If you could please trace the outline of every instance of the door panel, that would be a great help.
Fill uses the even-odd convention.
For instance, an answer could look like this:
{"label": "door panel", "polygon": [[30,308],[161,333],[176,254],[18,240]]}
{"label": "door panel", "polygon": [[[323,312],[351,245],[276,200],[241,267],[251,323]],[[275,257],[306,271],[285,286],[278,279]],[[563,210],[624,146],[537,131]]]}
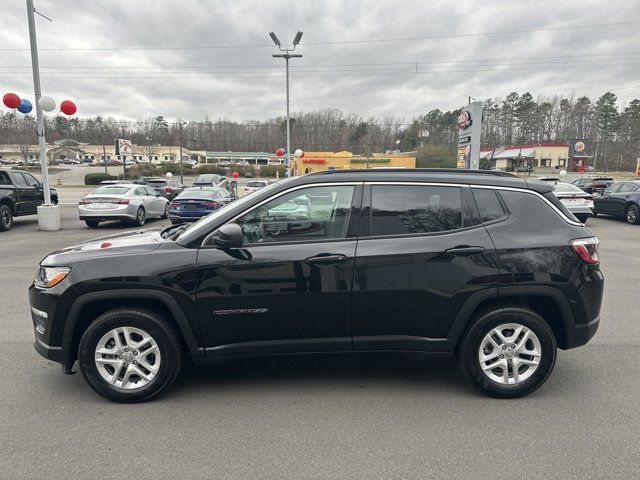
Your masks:
{"label": "door panel", "polygon": [[[358,242],[353,298],[352,325],[355,350],[394,348],[420,350],[434,347],[430,339],[446,339],[454,319],[464,303],[470,295],[484,288],[497,286],[497,260],[492,242],[484,227],[479,226],[468,230],[451,233],[400,238],[362,239]],[[484,253],[463,252],[459,255],[445,251],[460,245],[484,248]]]}
{"label": "door panel", "polygon": [[[198,311],[204,343],[209,355],[271,352],[345,350],[351,350],[350,301],[356,243],[355,239],[335,242],[276,245],[258,245],[236,250],[201,248],[198,257]],[[339,255],[343,260],[329,263],[313,263],[305,260],[323,255]]]}

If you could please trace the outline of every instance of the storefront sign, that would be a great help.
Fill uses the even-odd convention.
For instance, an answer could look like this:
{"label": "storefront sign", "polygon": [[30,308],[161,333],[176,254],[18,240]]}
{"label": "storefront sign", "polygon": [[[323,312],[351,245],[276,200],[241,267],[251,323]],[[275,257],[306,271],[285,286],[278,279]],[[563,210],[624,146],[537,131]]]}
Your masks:
{"label": "storefront sign", "polygon": [[373,158],[365,159],[359,158],[357,159],[353,159],[352,158],[351,163],[390,163],[391,160],[388,158]]}
{"label": "storefront sign", "polygon": [[326,162],[326,160],[325,159],[315,158],[303,158],[302,160],[304,164],[325,164]]}
{"label": "storefront sign", "polygon": [[459,116],[457,117],[456,124],[459,129],[466,129],[470,126],[472,125],[472,121],[470,112],[466,110],[462,112],[461,112]]}
{"label": "storefront sign", "polygon": [[460,114],[456,120],[456,125],[459,130],[457,160],[457,167],[467,169],[479,169],[480,148],[482,125],[482,102],[471,102]]}

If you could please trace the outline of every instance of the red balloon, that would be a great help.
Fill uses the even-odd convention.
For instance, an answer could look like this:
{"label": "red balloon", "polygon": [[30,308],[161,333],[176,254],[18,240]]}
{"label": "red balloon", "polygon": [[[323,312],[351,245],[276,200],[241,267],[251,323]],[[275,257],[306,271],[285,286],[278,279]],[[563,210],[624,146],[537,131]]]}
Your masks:
{"label": "red balloon", "polygon": [[76,105],[71,101],[69,100],[65,100],[60,103],[60,108],[63,113],[67,115],[72,115],[76,113],[77,109]]}
{"label": "red balloon", "polygon": [[232,177],[235,179],[237,179],[239,176],[238,172],[233,171],[235,172],[232,173]]}
{"label": "red balloon", "polygon": [[303,150],[299,156],[301,158],[303,158],[305,156],[305,152]]}
{"label": "red balloon", "polygon": [[285,152],[283,148],[278,148],[275,152],[277,156],[281,156],[284,155]]}
{"label": "red balloon", "polygon": [[17,108],[20,104],[21,100],[19,96],[13,93],[8,93],[3,96],[3,102],[5,106],[12,109]]}

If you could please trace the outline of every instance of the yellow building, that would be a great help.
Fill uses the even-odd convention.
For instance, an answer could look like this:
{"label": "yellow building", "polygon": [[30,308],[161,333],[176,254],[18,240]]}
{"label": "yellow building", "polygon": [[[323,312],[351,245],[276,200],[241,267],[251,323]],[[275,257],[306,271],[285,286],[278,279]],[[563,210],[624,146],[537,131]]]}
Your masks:
{"label": "yellow building", "polygon": [[291,176],[330,170],[375,168],[416,168],[416,157],[399,154],[381,154],[377,153],[368,157],[364,156],[359,156],[347,151],[341,151],[339,152],[306,152],[304,157],[291,159],[289,168]]}

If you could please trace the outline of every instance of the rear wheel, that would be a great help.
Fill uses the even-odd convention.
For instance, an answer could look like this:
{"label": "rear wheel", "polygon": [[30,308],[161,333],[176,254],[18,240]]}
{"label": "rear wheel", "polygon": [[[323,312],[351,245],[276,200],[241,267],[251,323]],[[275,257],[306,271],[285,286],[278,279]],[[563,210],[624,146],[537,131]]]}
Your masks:
{"label": "rear wheel", "polygon": [[168,203],[165,205],[164,212],[161,218],[163,219],[167,219],[169,216],[169,205]]}
{"label": "rear wheel", "polygon": [[139,207],[139,208],[137,212],[135,222],[138,226],[142,226],[145,224],[146,220],[146,215],[145,211],[143,207]]}
{"label": "rear wheel", "polygon": [[459,364],[465,377],[482,392],[491,396],[501,398],[514,398],[526,395],[534,391],[544,383],[553,369],[556,357],[556,339],[549,325],[536,313],[526,308],[514,306],[496,308],[479,316],[465,335],[459,346],[457,354]]}
{"label": "rear wheel", "polygon": [[91,323],[81,338],[78,357],[80,369],[85,379],[96,392],[113,401],[132,403],[149,400],[167,389],[176,380],[183,363],[183,354],[180,338],[168,320],[153,312],[132,308],[122,308],[106,312]]}
{"label": "rear wheel", "polygon": [[86,225],[90,228],[97,228],[99,225],[99,221],[95,220],[85,220]]}
{"label": "rear wheel", "polygon": [[627,223],[635,225],[639,223],[640,223],[640,210],[637,205],[629,205],[626,209],[625,214],[625,218],[627,222]]}
{"label": "rear wheel", "polygon": [[9,231],[13,224],[13,214],[11,209],[8,205],[0,205],[0,231]]}

